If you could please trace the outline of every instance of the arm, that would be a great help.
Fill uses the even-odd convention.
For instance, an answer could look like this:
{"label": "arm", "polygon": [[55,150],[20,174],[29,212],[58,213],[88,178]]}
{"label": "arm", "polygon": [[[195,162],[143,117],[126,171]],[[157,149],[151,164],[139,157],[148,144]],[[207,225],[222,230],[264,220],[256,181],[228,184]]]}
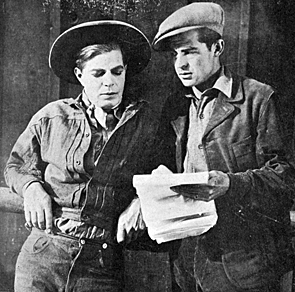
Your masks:
{"label": "arm", "polygon": [[5,169],[5,178],[7,183],[11,190],[24,198],[24,208],[27,227],[31,227],[33,226],[37,228],[50,230],[52,227],[52,217],[51,198],[45,191],[42,186],[43,182],[43,176],[46,165],[41,159],[40,136],[40,132],[39,127],[31,122],[23,133],[19,137],[13,148]]}
{"label": "arm", "polygon": [[277,111],[276,102],[276,97],[272,94],[260,104],[256,125],[254,131],[256,134],[254,147],[255,151],[256,163],[253,161],[253,169],[226,173],[215,170],[209,171],[209,183],[202,188],[198,187],[197,192],[193,193],[193,188],[188,188],[189,193],[183,188],[183,195],[195,199],[207,201],[223,196],[220,200],[226,199],[231,208],[235,213],[241,213],[245,209],[255,209],[268,216],[273,217],[280,217],[280,214],[286,214],[286,210],[291,206],[291,199],[293,195],[295,177],[294,170],[287,157],[283,138],[284,138],[283,132]]}
{"label": "arm", "polygon": [[236,205],[240,206],[240,209],[247,208],[252,208],[257,209],[268,216],[280,218],[291,206],[291,200],[294,195],[294,190],[295,172],[290,162],[285,148],[284,133],[278,113],[277,101],[276,96],[272,94],[261,109],[257,126],[256,151],[256,158],[259,168],[254,169],[250,169],[244,172],[232,173],[228,173],[230,180],[230,187],[227,195]]}

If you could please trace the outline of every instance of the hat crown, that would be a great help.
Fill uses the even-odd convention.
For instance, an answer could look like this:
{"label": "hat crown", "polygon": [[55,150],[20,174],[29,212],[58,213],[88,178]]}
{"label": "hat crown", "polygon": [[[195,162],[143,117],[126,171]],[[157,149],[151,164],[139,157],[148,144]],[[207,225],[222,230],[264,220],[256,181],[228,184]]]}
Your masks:
{"label": "hat crown", "polygon": [[224,11],[221,6],[215,3],[209,2],[197,2],[185,6],[179,9],[174,12],[169,16],[160,24],[158,32],[155,37],[153,42],[153,46],[156,50],[161,48],[163,41],[170,37],[184,32],[192,29],[197,28],[206,27],[213,30],[222,35],[225,21],[224,16]]}

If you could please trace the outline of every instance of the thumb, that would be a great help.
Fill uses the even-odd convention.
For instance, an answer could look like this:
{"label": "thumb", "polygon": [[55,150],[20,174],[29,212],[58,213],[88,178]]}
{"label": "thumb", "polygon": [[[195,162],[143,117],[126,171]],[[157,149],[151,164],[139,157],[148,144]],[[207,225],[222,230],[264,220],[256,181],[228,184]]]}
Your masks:
{"label": "thumb", "polygon": [[120,227],[118,226],[116,238],[117,238],[117,242],[120,243],[124,241],[125,237],[125,231],[123,227]]}

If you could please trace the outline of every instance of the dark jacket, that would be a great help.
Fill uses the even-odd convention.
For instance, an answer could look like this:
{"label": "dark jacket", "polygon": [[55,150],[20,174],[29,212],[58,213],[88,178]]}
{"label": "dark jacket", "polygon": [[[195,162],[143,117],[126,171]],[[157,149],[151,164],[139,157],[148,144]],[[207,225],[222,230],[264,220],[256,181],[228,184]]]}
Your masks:
{"label": "dark jacket", "polygon": [[[218,216],[218,222],[210,231],[201,236],[200,243],[206,251],[209,258],[223,260],[229,267],[241,264],[245,261],[246,265],[237,269],[243,270],[246,266],[250,269],[253,262],[253,254],[248,255],[254,251],[262,266],[267,262],[267,266],[276,269],[281,258],[278,254],[285,248],[290,251],[288,232],[290,228],[289,211],[292,205],[294,170],[287,160],[282,131],[276,109],[277,98],[272,88],[255,80],[233,75],[226,69],[227,74],[233,77],[233,83],[231,99],[219,92],[209,123],[202,138],[202,142],[207,164],[209,170],[218,170],[229,174],[230,180],[229,192],[215,200]],[[164,116],[170,120],[176,141],[176,163],[178,172],[182,172],[186,148],[188,124],[188,112],[190,101],[186,98],[180,98],[173,103],[170,99],[170,108]],[[260,271],[255,271],[259,275]]]}

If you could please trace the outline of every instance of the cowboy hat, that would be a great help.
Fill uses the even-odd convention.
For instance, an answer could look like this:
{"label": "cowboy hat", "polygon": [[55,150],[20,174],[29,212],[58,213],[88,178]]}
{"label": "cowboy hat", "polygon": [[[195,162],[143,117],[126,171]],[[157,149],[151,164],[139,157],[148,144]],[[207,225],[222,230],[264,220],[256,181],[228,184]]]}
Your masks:
{"label": "cowboy hat", "polygon": [[115,41],[120,45],[127,57],[127,61],[128,67],[127,72],[129,75],[133,75],[142,71],[147,65],[151,57],[151,49],[150,44],[146,36],[138,29],[132,25],[124,22],[112,20],[103,20],[99,21],[92,21],[83,23],[72,27],[61,34],[54,42],[50,50],[49,57],[49,66],[58,77],[71,83],[78,84],[79,83],[74,73],[74,69],[76,66],[76,60],[78,52],[83,48],[90,45],[99,44],[106,44]]}

